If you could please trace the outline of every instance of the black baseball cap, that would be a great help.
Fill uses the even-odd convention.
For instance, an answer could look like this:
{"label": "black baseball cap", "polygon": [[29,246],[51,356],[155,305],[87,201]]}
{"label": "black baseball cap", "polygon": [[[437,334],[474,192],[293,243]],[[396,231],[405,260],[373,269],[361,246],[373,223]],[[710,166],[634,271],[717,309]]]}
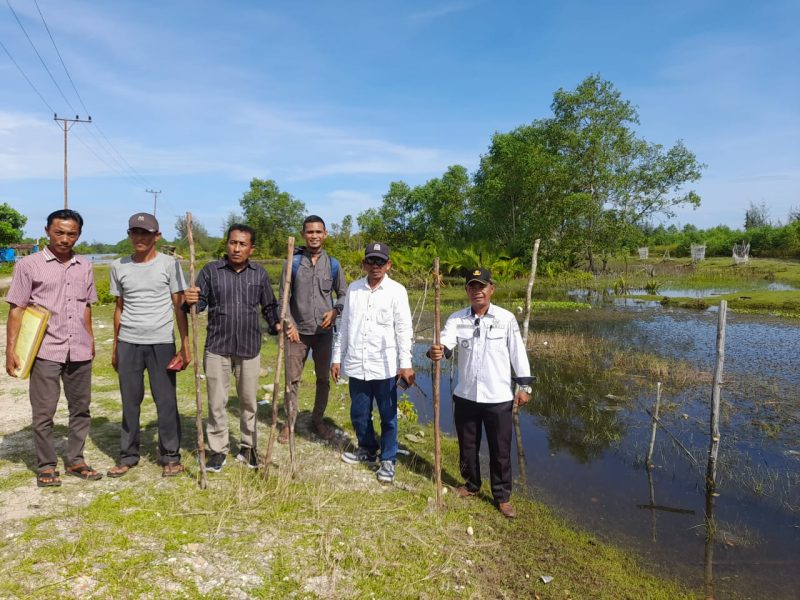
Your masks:
{"label": "black baseball cap", "polygon": [[381,258],[387,261],[389,260],[389,248],[386,244],[380,243],[370,243],[366,248],[365,255],[365,259],[373,257]]}
{"label": "black baseball cap", "polygon": [[474,281],[480,282],[486,284],[490,284],[494,283],[491,277],[491,273],[488,269],[478,268],[469,273],[466,278],[466,285]]}

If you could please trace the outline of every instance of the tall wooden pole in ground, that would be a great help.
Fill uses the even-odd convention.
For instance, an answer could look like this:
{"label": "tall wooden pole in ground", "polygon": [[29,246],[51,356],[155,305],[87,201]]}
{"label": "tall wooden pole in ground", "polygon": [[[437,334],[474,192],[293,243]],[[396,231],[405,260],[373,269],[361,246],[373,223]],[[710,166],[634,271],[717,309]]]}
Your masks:
{"label": "tall wooden pole in ground", "polygon": [[[198,484],[201,489],[205,489],[207,485],[207,479],[202,414],[201,380],[199,370],[198,335],[197,310],[195,305],[191,305],[190,314],[192,332],[193,364],[194,370],[196,405],[196,423],[197,437],[198,459],[200,464]],[[186,216],[187,234],[190,253],[190,286],[195,287],[196,278],[195,267],[195,246],[193,238],[192,217],[190,211]]]}
{"label": "tall wooden pole in ground", "polygon": [[706,538],[704,556],[704,578],[706,598],[711,600],[714,594],[713,575],[713,555],[715,532],[715,524],[713,512],[716,493],[716,466],[720,441],[719,421],[721,390],[723,375],[725,348],[725,337],[727,310],[727,301],[723,300],[719,304],[718,323],[716,342],[716,361],[713,378],[710,424],[710,441],[706,480],[706,512],[705,510]]}
{"label": "tall wooden pole in ground", "polygon": [[[437,360],[434,364],[432,387],[434,415],[434,471],[436,491],[435,496],[436,507],[439,511],[442,505],[441,492],[442,487],[441,478],[441,454],[440,431],[440,393],[441,361]],[[434,345],[440,345],[440,322],[441,318],[440,309],[440,291],[441,287],[439,257],[435,257],[433,266],[434,284]]]}
{"label": "tall wooden pole in ground", "polygon": [[649,471],[653,468],[652,459],[654,448],[659,417],[661,392],[661,382],[657,382],[657,391],[656,400],[652,422],[651,438],[648,450],[645,459],[645,465],[647,470]]}
{"label": "tall wooden pole in ground", "polygon": [[727,310],[727,301],[722,300],[719,306],[717,335],[716,340],[716,361],[713,379],[710,426],[710,444],[706,479],[708,484],[715,488],[716,476],[716,466],[720,440],[719,421],[721,387],[722,383],[725,351],[725,334]]}
{"label": "tall wooden pole in ground", "polygon": [[[529,276],[526,292],[526,297],[522,335],[525,349],[527,350],[532,299],[532,290],[534,285],[538,259],[538,253],[541,239],[537,238],[534,242],[532,254],[531,269]],[[512,421],[514,426],[517,452],[520,474],[523,482],[526,482],[526,462],[521,434],[521,428],[518,411],[518,408],[515,403],[512,410]]]}
{"label": "tall wooden pole in ground", "polygon": [[76,115],[75,119],[60,117],[56,113],[54,116],[54,121],[61,123],[61,126],[64,132],[64,189],[64,209],[68,209],[68,132],[75,123],[92,123],[91,116],[89,116],[87,120],[80,119],[80,117]]}
{"label": "tall wooden pole in ground", "polygon": [[[280,396],[280,374],[283,367],[283,359],[285,344],[285,325],[288,309],[288,304],[291,286],[292,266],[295,238],[290,235],[287,245],[287,258],[283,283],[280,316],[281,331],[278,335],[278,352],[273,383],[272,409],[270,433],[264,459],[264,478],[268,478],[272,460],[272,454],[277,428],[278,405]],[[294,468],[294,462],[293,443],[290,447],[292,464],[292,471]],[[290,419],[290,426],[294,426]]]}

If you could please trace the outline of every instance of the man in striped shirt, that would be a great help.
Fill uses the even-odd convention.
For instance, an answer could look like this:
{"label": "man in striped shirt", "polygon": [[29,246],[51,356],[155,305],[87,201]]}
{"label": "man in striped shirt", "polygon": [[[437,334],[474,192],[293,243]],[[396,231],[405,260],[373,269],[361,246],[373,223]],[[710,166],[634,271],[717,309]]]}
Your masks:
{"label": "man in striped shirt", "polygon": [[44,337],[30,374],[29,392],[32,411],[32,428],[37,460],[37,486],[42,487],[61,486],[53,440],[54,417],[63,381],[69,412],[69,431],[66,450],[65,473],[87,480],[99,480],[102,475],[86,464],[83,454],[86,438],[90,429],[91,371],[95,352],[90,305],[97,300],[91,262],[72,251],[81,233],[83,220],[79,213],[64,208],[48,215],[45,231],[49,239],[48,245],[40,252],[23,258],[16,264],[6,301],[11,305],[7,325],[6,368],[9,375],[15,376],[19,364],[14,351],[25,309],[32,304],[48,309],[50,317]]}
{"label": "man in striped shirt", "polygon": [[209,314],[204,359],[209,407],[206,431],[210,453],[206,466],[207,471],[220,472],[225,463],[229,448],[229,435],[226,410],[231,374],[235,375],[239,402],[240,422],[239,452],[236,459],[252,468],[258,468],[256,428],[257,392],[260,367],[261,331],[258,317],[262,315],[269,325],[269,333],[276,334],[280,328],[277,302],[266,271],[259,265],[248,261],[255,248],[255,231],[247,225],[233,224],[227,232],[226,258],[205,265],[198,276],[197,285],[186,290],[186,311],[190,305],[196,305],[199,312],[208,308]]}

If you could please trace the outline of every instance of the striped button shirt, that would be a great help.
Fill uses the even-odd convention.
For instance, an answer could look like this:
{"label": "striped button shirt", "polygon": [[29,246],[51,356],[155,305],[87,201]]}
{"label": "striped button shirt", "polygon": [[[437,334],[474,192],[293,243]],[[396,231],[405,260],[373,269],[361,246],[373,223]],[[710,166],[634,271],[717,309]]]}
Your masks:
{"label": "striped button shirt", "polygon": [[37,356],[42,359],[61,363],[91,360],[93,339],[85,324],[85,311],[87,306],[97,301],[91,262],[84,257],[73,255],[67,262],[61,263],[47,247],[40,252],[22,258],[15,265],[11,285],[5,301],[22,308],[33,304],[46,308],[51,314],[43,340]]}
{"label": "striped button shirt", "polygon": [[279,320],[278,305],[267,274],[263,267],[248,261],[245,268],[237,273],[228,263],[225,258],[205,265],[199,274],[196,285],[200,288],[200,299],[197,305],[198,312],[208,308],[209,316],[205,350],[217,355],[251,358],[259,354],[261,346],[261,332],[259,320],[259,311],[272,330]]}

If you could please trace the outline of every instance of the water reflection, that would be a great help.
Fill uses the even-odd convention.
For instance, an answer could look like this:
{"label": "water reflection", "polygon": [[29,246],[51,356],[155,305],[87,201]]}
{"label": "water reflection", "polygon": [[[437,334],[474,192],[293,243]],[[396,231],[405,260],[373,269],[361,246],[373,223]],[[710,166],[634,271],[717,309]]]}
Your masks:
{"label": "water reflection", "polygon": [[[649,439],[651,420],[642,408],[652,403],[652,391],[608,372],[600,357],[598,363],[566,366],[536,358],[532,362],[538,379],[530,402],[515,419],[516,482],[582,527],[638,552],[651,568],[703,589],[710,568],[698,568],[701,554],[715,560],[713,545],[721,530],[738,532],[716,548],[725,560],[716,563],[712,592],[723,598],[735,591],[757,597],[792,598],[800,580],[800,573],[786,565],[800,563],[800,528],[795,515],[767,496],[755,496],[746,487],[747,466],[765,460],[784,469],[787,477],[798,470],[798,461],[766,443],[753,439],[746,444],[742,434],[727,436],[721,459],[740,453],[743,467],[733,467],[718,485],[723,496],[707,505],[703,474],[668,435],[659,434],[654,458],[655,468],[647,472],[647,492],[643,494],[641,472]],[[681,335],[701,337],[707,330],[710,344],[684,343],[679,351],[701,355],[701,345],[711,349],[714,333],[710,318],[684,317],[674,313],[645,316],[644,323],[633,323],[627,318],[614,319],[614,313],[594,311],[584,321],[550,317],[546,327],[612,332],[627,344],[648,328],[648,336],[666,335],[675,323]],[[708,437],[704,426],[692,425],[707,412],[708,388],[664,391],[665,419],[680,442],[699,456],[705,453]],[[441,430],[453,435],[451,393],[454,383],[448,362],[442,365]],[[430,397],[430,361],[422,356],[428,345],[423,343],[416,349],[414,362],[420,385]],[[423,422],[432,419],[432,405],[422,395],[412,390],[411,397]],[[736,355],[741,346],[731,344],[731,364],[745,364]],[[742,418],[732,414],[725,427],[737,429]],[[652,319],[664,324],[664,330],[653,327]],[[728,326],[736,337],[736,322]],[[781,360],[797,362],[796,355]]]}

